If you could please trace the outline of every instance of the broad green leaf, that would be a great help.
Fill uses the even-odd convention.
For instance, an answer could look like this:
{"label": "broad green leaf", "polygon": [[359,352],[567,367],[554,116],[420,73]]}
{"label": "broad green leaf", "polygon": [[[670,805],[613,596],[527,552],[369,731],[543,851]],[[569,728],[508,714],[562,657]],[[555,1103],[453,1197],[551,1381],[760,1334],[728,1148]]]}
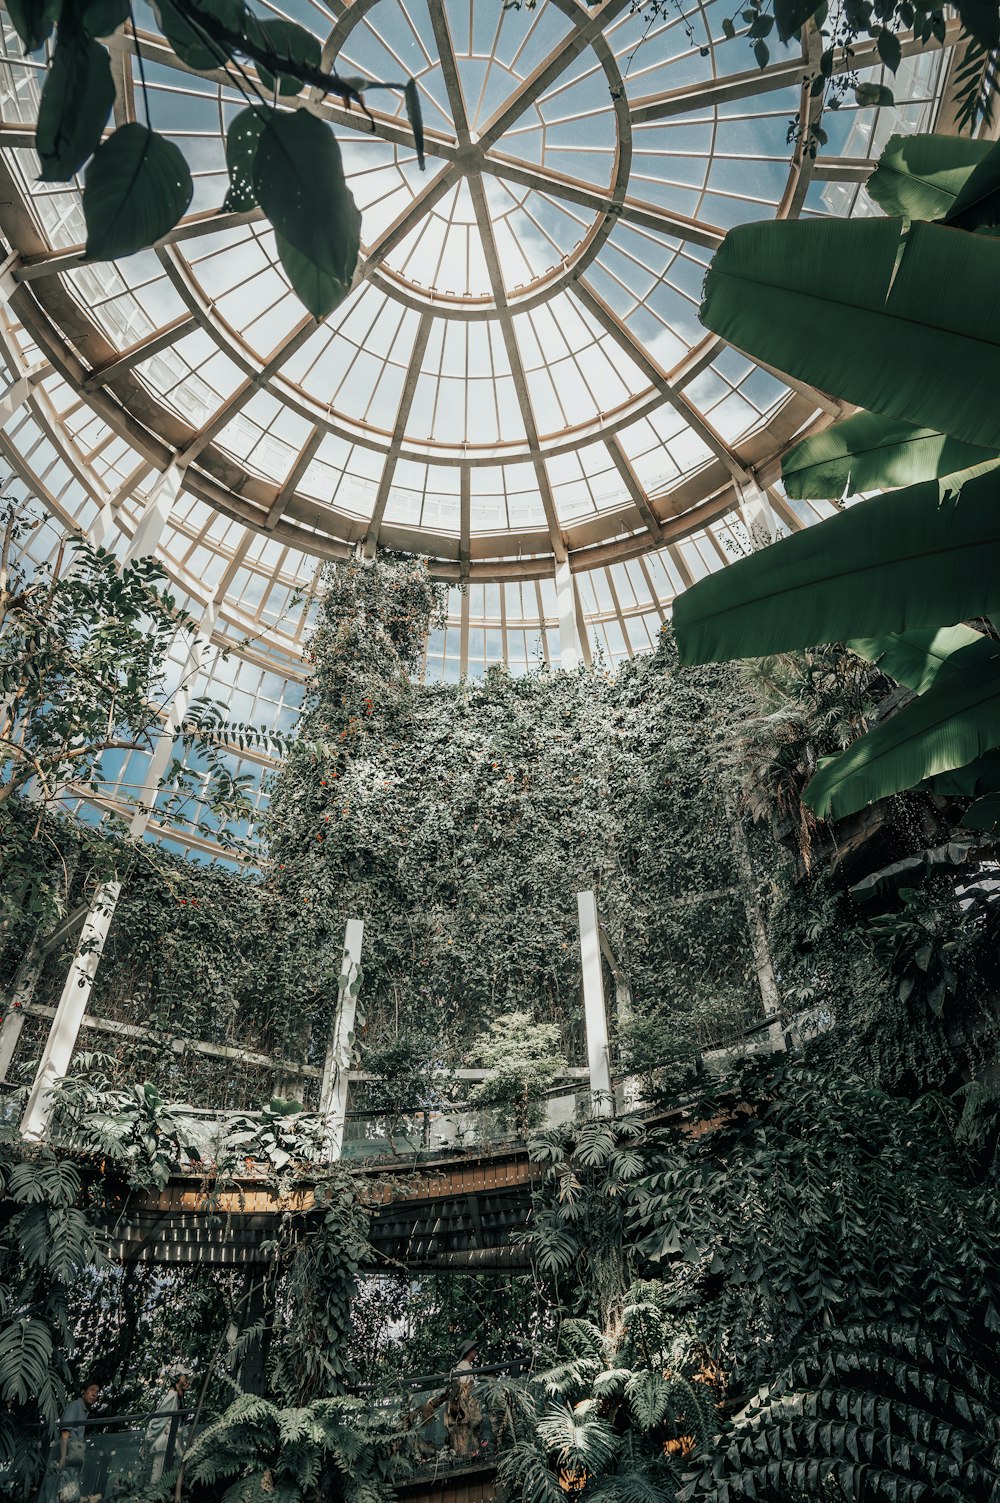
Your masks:
{"label": "broad green leaf", "polygon": [[957,652],[927,692],[884,721],[837,756],[823,760],[804,793],[804,801],[820,817],[841,818],[882,797],[916,786],[924,779],[967,764],[1000,743],[1000,644],[986,638]]}
{"label": "broad green leaf", "polygon": [[887,85],[869,82],[857,84],[855,91],[855,98],[858,105],[863,108],[868,107],[891,107],[894,103],[894,93]]}
{"label": "broad green leaf", "polygon": [[226,139],[226,157],[230,183],[223,205],[225,211],[246,211],[257,207],[257,198],[253,180],[254,164],[260,136],[271,113],[266,106],[244,108],[234,118],[228,127]]}
{"label": "broad green leaf", "polygon": [[64,182],[69,180],[97,150],[114,104],[114,86],[107,49],[96,42],[78,35],[69,40],[58,38],[42,91],[36,127],[36,148],[41,164],[41,181]]}
{"label": "broad green leaf", "polygon": [[961,797],[975,797],[989,792],[1000,791],[1000,749],[989,751],[983,756],[957,769],[934,777],[929,785],[932,791],[944,796]]}
{"label": "broad green leaf", "polygon": [[130,11],[129,0],[85,0],[80,9],[80,16],[83,29],[87,36],[94,38],[111,36],[128,19]]}
{"label": "broad green leaf", "polygon": [[1000,10],[992,0],[957,0],[957,9],[964,29],[989,52],[1000,47]]}
{"label": "broad green leaf", "polygon": [[936,680],[938,674],[955,652],[984,640],[983,635],[964,624],[882,637],[849,640],[845,645],[860,657],[877,664],[883,673],[919,694],[926,692]]}
{"label": "broad green leaf", "polygon": [[973,171],[990,151],[992,143],[961,136],[919,134],[892,136],[880,156],[878,165],[866,183],[867,193],[886,215],[919,220],[940,220],[947,216]]}
{"label": "broad green leaf", "polygon": [[947,223],[966,230],[974,230],[996,226],[1000,220],[1000,148],[994,143],[967,179],[947,216]]}
{"label": "broad green leaf", "polygon": [[175,144],[136,122],[119,127],[98,150],[86,174],[83,204],[88,233],[86,255],[95,259],[110,259],[126,256],[152,244],[170,230],[184,214],[193,196],[193,180],[183,155]]}
{"label": "broad green leaf", "polygon": [[339,148],[331,128],[308,111],[301,109],[289,114],[273,114],[261,134],[255,160],[254,185],[260,205],[274,227],[278,252],[291,284],[308,310],[318,319],[326,317],[347,293],[356,266],[360,239],[360,215],[345,180]]}
{"label": "broad green leaf", "polygon": [[247,35],[257,47],[265,48],[274,59],[275,67],[273,71],[267,69],[259,59],[255,59],[255,66],[265,88],[269,91],[274,90],[276,74],[278,94],[290,96],[297,94],[303,89],[302,79],[294,74],[282,71],[281,63],[296,64],[300,67],[318,68],[321,62],[322,52],[320,41],[315,35],[300,25],[282,18],[275,18],[261,21],[254,17],[248,17]]}
{"label": "broad green leaf", "polygon": [[232,48],[219,38],[211,24],[214,20],[231,33],[241,33],[245,23],[243,0],[218,0],[211,5],[199,5],[193,0],[186,7],[187,15],[171,0],[152,0],[161,31],[180,60],[197,71],[208,71],[222,66],[232,54]]}
{"label": "broad green leaf", "polygon": [[681,660],[688,663],[757,656],[828,642],[914,631],[989,612],[1000,597],[1000,571],[995,567],[1000,540],[1000,474],[993,469],[966,481],[959,497],[941,502],[935,481],[860,502],[845,512],[784,539],[698,582],[674,601],[673,623]]}
{"label": "broad green leaf", "polygon": [[980,830],[994,835],[1000,825],[1000,792],[993,792],[976,800],[965,813],[961,821],[963,828]]}
{"label": "broad green leaf", "polygon": [[796,444],[782,459],[782,479],[787,493],[795,499],[826,499],[866,491],[890,489],[950,475],[1000,457],[932,429],[917,427],[902,420],[869,413],[857,413]]}
{"label": "broad green leaf", "polygon": [[58,18],[61,7],[61,0],[5,0],[7,13],[25,50],[31,52],[41,47],[51,34],[53,26]]}
{"label": "broad green leaf", "polygon": [[1000,405],[995,401],[993,375],[1000,350],[1000,242],[935,224],[913,223],[904,242],[902,219],[870,219],[753,223],[731,230],[714,258],[706,280],[701,317],[706,326],[752,356],[867,410],[937,429],[988,449],[1000,449]]}
{"label": "broad green leaf", "polygon": [[421,170],[425,167],[424,140],[424,134],[421,102],[417,82],[412,78],[407,81],[404,91],[404,98],[407,115],[414,137],[414,141],[418,164]]}

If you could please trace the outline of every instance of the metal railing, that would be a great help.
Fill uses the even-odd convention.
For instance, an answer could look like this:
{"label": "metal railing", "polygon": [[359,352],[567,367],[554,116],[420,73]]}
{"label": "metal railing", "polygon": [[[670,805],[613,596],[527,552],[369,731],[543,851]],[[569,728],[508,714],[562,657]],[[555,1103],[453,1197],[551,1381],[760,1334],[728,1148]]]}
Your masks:
{"label": "metal railing", "polygon": [[[79,1499],[99,1499],[101,1503],[126,1503],[146,1486],[172,1469],[194,1439],[190,1413],[174,1410],[101,1416],[73,1422],[65,1463],[61,1464],[62,1446],[60,1429],[45,1447],[44,1472],[36,1503],[79,1503]],[[75,1439],[75,1431],[82,1430],[82,1448]]]}

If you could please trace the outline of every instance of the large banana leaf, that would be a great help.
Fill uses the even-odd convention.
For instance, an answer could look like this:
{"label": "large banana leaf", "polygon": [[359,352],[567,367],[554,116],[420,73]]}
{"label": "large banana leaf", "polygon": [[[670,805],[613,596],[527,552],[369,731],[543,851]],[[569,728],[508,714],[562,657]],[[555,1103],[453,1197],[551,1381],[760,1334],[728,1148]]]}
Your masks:
{"label": "large banana leaf", "polygon": [[982,795],[989,792],[1000,791],[1000,747],[961,767],[933,778],[928,786],[934,793],[946,796],[969,797]]}
{"label": "large banana leaf", "polygon": [[953,474],[999,457],[936,430],[871,413],[857,413],[796,444],[782,459],[782,478],[787,494],[798,499],[840,498],[843,494],[896,488]]}
{"label": "large banana leaf", "polygon": [[975,230],[981,227],[993,227],[1000,221],[1000,146],[993,143],[990,150],[968,177],[947,215],[947,222],[967,230]]}
{"label": "large banana leaf", "polygon": [[932,685],[953,654],[984,639],[982,634],[964,625],[945,628],[930,628],[920,631],[877,638],[856,639],[846,642],[847,647],[859,656],[878,665],[884,674],[920,694],[926,692]]}
{"label": "large banana leaf", "polygon": [[926,778],[963,766],[1000,743],[1000,643],[984,638],[954,654],[946,668],[941,671],[933,687],[836,756],[824,760],[805,791],[804,800],[820,817],[841,818],[880,798],[914,786]]}
{"label": "large banana leaf", "polygon": [[1000,450],[1000,402],[996,401],[995,378],[1000,352],[1000,241],[935,224],[914,223],[903,239],[904,221],[896,219],[785,221],[746,224],[729,231],[708,272],[700,315],[704,324],[753,357],[865,409],[948,433],[984,448]]}
{"label": "large banana leaf", "polygon": [[867,193],[882,209],[885,214],[915,220],[939,220],[948,215],[975,168],[990,151],[993,143],[960,136],[921,134],[909,136],[897,135],[890,138],[879,159],[878,165],[866,183]]}
{"label": "large banana leaf", "polygon": [[1000,473],[993,469],[967,480],[958,495],[942,502],[938,483],[930,482],[859,503],[843,513],[782,540],[702,580],[677,598],[673,610],[674,630],[682,662],[693,663],[762,655],[834,641],[912,631],[989,613],[1000,605]]}

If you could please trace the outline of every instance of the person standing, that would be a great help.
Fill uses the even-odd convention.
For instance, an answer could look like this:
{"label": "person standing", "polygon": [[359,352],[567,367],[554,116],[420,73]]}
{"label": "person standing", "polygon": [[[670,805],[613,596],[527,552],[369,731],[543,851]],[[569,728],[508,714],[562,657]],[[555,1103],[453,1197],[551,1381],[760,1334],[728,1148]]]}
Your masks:
{"label": "person standing", "polygon": [[482,1408],[474,1390],[474,1371],[478,1357],[477,1344],[471,1337],[460,1347],[447,1393],[447,1401],[444,1418],[450,1448],[457,1456],[469,1456],[478,1452],[482,1425]]}
{"label": "person standing", "polygon": [[165,1469],[169,1452],[173,1461],[179,1459],[183,1449],[179,1438],[180,1418],[183,1398],[190,1384],[190,1373],[186,1368],[176,1367],[170,1374],[170,1386],[157,1402],[156,1411],[148,1423],[146,1431],[146,1446],[151,1458],[151,1482],[159,1481]]}
{"label": "person standing", "polygon": [[86,1446],[85,1423],[100,1395],[100,1384],[89,1378],[84,1384],[79,1395],[68,1403],[60,1418],[57,1497],[79,1498],[82,1491],[81,1482],[86,1456]]}

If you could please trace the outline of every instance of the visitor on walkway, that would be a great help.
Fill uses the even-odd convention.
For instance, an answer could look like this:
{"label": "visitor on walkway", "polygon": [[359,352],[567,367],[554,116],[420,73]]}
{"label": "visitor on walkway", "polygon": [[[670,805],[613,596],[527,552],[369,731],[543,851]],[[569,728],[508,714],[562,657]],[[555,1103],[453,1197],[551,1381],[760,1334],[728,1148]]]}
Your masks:
{"label": "visitor on walkway", "polygon": [[160,1480],[166,1466],[169,1452],[171,1464],[179,1460],[184,1452],[180,1434],[182,1402],[190,1383],[190,1373],[188,1369],[178,1366],[171,1371],[169,1379],[170,1385],[157,1401],[156,1410],[149,1422],[146,1431],[146,1448],[151,1458],[151,1469],[150,1480],[156,1482]]}
{"label": "visitor on walkway", "polygon": [[479,1451],[482,1424],[482,1411],[480,1403],[474,1392],[474,1378],[472,1374],[478,1359],[476,1340],[470,1338],[464,1342],[459,1350],[448,1391],[444,1420],[450,1448],[459,1456],[469,1456]]}
{"label": "visitor on walkway", "polygon": [[56,1496],[60,1503],[77,1503],[82,1494],[82,1478],[86,1455],[86,1421],[100,1395],[100,1384],[89,1378],[84,1384],[79,1395],[68,1403],[60,1419],[58,1465]]}

